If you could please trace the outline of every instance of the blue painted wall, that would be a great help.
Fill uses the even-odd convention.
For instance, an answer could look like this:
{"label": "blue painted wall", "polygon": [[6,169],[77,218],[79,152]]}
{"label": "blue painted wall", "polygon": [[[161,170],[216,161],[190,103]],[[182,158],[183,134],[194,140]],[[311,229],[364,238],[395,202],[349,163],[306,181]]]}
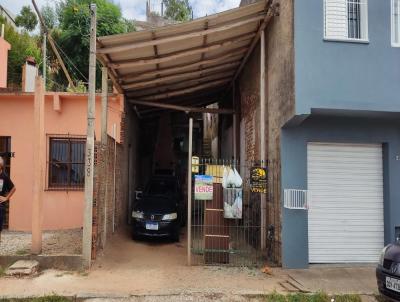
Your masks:
{"label": "blue painted wall", "polygon": [[[281,151],[282,161],[282,189],[288,188],[293,189],[307,189],[307,142],[368,143],[383,143],[384,167],[384,197],[385,243],[393,242],[395,238],[394,231],[395,226],[400,226],[400,187],[398,183],[400,179],[400,160],[396,160],[396,156],[400,155],[400,120],[373,118],[318,116],[312,115],[297,127],[282,129]],[[296,210],[290,210],[283,208],[282,213],[282,258],[283,266],[287,268],[308,268],[308,217],[306,211]]]}
{"label": "blue painted wall", "polygon": [[368,0],[368,20],[369,44],[323,41],[323,35],[324,25],[323,0],[295,0],[295,80],[296,114],[309,114],[312,108],[345,109],[387,111],[400,111],[400,48],[391,48],[390,0]]}

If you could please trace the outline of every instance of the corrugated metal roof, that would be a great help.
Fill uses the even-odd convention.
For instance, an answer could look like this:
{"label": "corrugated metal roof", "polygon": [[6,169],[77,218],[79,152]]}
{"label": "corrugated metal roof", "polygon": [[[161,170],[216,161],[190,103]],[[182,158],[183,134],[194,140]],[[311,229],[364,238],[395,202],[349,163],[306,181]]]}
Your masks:
{"label": "corrugated metal roof", "polygon": [[185,97],[186,99],[195,98],[204,93],[206,94],[226,89],[239,73],[243,65],[259,39],[260,34],[274,13],[273,0],[264,0],[257,3],[187,22],[138,32],[102,37],[98,38],[98,58],[109,70],[114,83],[120,91],[125,93],[128,99],[140,101],[162,101],[173,103],[175,99]]}

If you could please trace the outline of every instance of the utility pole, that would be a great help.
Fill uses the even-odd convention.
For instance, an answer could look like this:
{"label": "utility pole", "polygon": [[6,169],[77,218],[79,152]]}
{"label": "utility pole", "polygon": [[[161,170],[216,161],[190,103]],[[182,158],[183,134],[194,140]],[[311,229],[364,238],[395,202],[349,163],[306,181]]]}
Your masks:
{"label": "utility pole", "polygon": [[87,123],[86,157],[85,160],[85,203],[83,229],[83,239],[82,250],[84,265],[89,269],[91,264],[92,244],[92,230],[93,206],[94,156],[94,138],[95,116],[95,105],[96,73],[96,34],[97,30],[96,25],[96,12],[97,8],[95,3],[90,5],[91,20],[90,37],[89,75],[89,95],[88,100]]}
{"label": "utility pole", "polygon": [[42,70],[44,84],[44,88],[46,91],[47,76],[46,78],[47,70],[47,32],[46,34],[44,27],[43,30],[43,43],[42,47],[43,57],[43,72]]}

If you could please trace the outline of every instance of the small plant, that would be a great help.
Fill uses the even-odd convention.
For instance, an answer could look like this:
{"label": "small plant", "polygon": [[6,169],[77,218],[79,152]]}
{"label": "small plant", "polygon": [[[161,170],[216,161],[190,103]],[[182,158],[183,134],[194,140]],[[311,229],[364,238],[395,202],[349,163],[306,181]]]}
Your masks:
{"label": "small plant", "polygon": [[297,293],[286,295],[275,293],[266,296],[266,302],[361,302],[361,297],[357,295],[346,295],[328,296],[326,293],[320,292],[312,294]]}
{"label": "small plant", "polygon": [[4,276],[5,274],[5,267],[4,269],[1,265],[0,268],[0,278]]}
{"label": "small plant", "polygon": [[19,255],[20,256],[29,254],[29,252],[25,249],[21,249],[16,251],[16,255]]}

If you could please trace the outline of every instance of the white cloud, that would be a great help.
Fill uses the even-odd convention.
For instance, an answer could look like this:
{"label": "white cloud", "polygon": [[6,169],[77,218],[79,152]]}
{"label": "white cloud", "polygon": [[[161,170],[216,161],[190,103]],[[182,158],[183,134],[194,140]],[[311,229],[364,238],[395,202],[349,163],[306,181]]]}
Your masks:
{"label": "white cloud", "polygon": [[[192,5],[194,12],[194,17],[201,17],[234,8],[239,6],[241,0],[190,0],[190,4]],[[146,16],[145,14],[146,6],[146,0],[114,0],[113,3],[119,4],[122,10],[124,17],[130,19],[145,20]],[[28,5],[33,8],[30,0],[0,0],[0,4],[9,10],[14,14],[17,15],[23,6]],[[35,0],[39,7],[48,4],[53,5],[55,1],[43,0]]]}

